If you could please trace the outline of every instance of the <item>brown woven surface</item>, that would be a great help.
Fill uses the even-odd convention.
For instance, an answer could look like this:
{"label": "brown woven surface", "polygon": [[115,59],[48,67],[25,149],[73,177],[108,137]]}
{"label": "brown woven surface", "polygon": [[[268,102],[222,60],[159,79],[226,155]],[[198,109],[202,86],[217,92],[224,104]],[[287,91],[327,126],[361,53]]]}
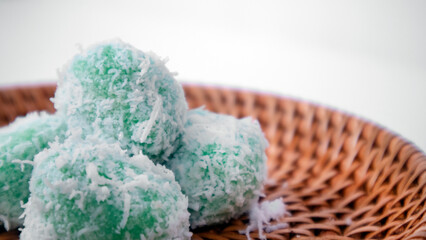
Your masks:
{"label": "brown woven surface", "polygon": [[[252,116],[259,119],[270,145],[267,151],[269,176],[277,182],[266,186],[266,199],[270,200],[282,197],[292,215],[284,217],[278,221],[290,224],[288,228],[281,229],[265,234],[270,239],[426,239],[426,156],[401,138],[366,121],[323,107],[286,98],[235,90],[185,85],[185,91],[190,108],[204,105],[211,110],[236,116]],[[0,125],[4,125],[11,121],[18,115],[22,115],[29,111],[46,109],[53,112],[53,107],[49,100],[55,91],[55,86],[40,86],[0,89]],[[222,240],[247,238],[237,232],[246,227],[248,217],[244,216],[225,225],[196,230],[193,239],[213,239]],[[0,240],[19,238],[16,232],[0,234]],[[259,235],[254,231],[251,238],[255,238]]]}

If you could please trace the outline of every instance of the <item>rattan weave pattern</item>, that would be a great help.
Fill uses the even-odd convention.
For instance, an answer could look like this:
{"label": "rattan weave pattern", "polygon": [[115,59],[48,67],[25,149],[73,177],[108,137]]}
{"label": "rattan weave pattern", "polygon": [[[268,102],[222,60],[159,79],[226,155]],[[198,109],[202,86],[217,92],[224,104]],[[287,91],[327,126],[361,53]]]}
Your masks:
{"label": "rattan weave pattern", "polygon": [[[205,105],[207,109],[240,117],[251,116],[259,120],[270,144],[267,150],[269,177],[274,180],[265,185],[266,199],[282,198],[291,214],[280,219],[279,222],[288,223],[289,227],[266,233],[267,239],[426,239],[426,156],[414,146],[398,136],[376,125],[353,116],[310,103],[282,97],[245,91],[195,85],[184,85],[188,103],[191,108]],[[20,87],[0,89],[0,126],[12,121],[17,115],[22,115],[30,111],[46,109],[50,111],[55,111],[49,99],[54,93],[55,85]],[[238,231],[245,229],[248,222],[247,216],[223,225],[195,230],[193,239],[214,239],[218,240],[239,239],[247,239]],[[0,234],[0,240],[18,239],[17,232]],[[259,236],[255,231],[250,237],[255,238]]]}

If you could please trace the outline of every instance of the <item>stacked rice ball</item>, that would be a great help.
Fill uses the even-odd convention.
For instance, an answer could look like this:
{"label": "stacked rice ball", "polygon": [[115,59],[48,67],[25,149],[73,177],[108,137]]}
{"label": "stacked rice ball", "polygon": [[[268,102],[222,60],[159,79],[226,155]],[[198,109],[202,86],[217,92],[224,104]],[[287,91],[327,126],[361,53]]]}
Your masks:
{"label": "stacked rice ball", "polygon": [[[188,111],[182,88],[166,68],[163,61],[153,54],[143,52],[121,41],[113,41],[94,46],[75,57],[65,68],[54,99],[57,112],[53,115],[44,114],[35,121],[20,120],[13,124],[22,126],[0,131],[0,179],[4,179],[0,186],[0,219],[8,230],[20,225],[25,215],[21,239],[189,239],[191,235],[189,229],[223,222],[247,212],[260,196],[266,175],[266,161],[265,150],[267,143],[257,122],[247,118],[239,120],[235,118],[198,109]],[[20,220],[21,211],[19,200],[25,203],[25,210]],[[18,177],[10,178],[11,171]],[[24,164],[30,165],[23,169]]]}

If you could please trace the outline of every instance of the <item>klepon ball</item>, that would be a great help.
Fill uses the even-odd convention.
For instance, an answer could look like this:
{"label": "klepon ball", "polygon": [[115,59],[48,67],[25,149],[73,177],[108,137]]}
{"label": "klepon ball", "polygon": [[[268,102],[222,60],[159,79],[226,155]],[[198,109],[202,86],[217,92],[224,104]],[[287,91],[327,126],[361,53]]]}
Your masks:
{"label": "klepon ball", "polygon": [[200,109],[188,111],[183,140],[177,151],[173,154],[172,159],[166,164],[174,173],[184,193],[189,199],[190,222],[192,228],[218,223],[222,223],[239,216],[250,209],[253,203],[256,203],[262,192],[262,188],[266,175],[266,157],[265,150],[268,143],[264,137],[258,122],[249,118],[237,119],[231,116],[213,113]]}
{"label": "klepon ball", "polygon": [[87,133],[101,131],[119,141],[123,149],[129,150],[130,155],[142,152],[155,162],[164,162],[175,149],[181,137],[187,108],[183,90],[181,86],[165,66],[164,62],[156,54],[143,52],[126,43],[117,40],[96,45],[75,56],[62,72],[62,79],[59,83],[54,100],[55,106],[58,111],[65,112],[69,117],[69,123],[71,127],[83,127]]}
{"label": "klepon ball", "polygon": [[58,141],[62,141],[65,137],[67,126],[63,117],[57,114],[52,115],[44,112],[38,113],[33,112],[24,117],[19,117],[12,123],[8,126],[0,128],[0,219],[7,231],[15,228],[23,223],[23,219],[18,218],[24,212],[20,204],[28,201],[29,193],[29,182],[33,168],[33,160],[35,155],[44,149],[48,147],[49,142],[54,142],[56,137]]}
{"label": "klepon ball", "polygon": [[63,144],[55,143],[48,149],[37,155],[35,159],[35,166],[30,183],[31,197],[25,209],[25,217],[24,228],[21,234],[21,239],[25,240],[36,239],[40,240],[49,239],[100,239],[104,240],[113,239],[188,239],[192,236],[189,230],[189,214],[187,208],[188,200],[183,194],[171,171],[160,165],[156,165],[144,155],[135,155],[131,158],[122,150],[117,142],[102,140],[96,137],[89,136],[84,140],[77,134],[73,134]]}

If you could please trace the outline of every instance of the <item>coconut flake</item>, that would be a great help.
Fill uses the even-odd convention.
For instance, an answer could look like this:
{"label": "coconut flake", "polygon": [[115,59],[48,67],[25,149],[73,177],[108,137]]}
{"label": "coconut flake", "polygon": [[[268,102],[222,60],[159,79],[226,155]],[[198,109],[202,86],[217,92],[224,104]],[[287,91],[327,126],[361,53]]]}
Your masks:
{"label": "coconut flake", "polygon": [[16,163],[20,164],[21,170],[23,173],[24,169],[24,164],[28,164],[33,166],[34,164],[34,162],[30,160],[22,160],[16,159],[11,161],[12,163]]}
{"label": "coconut flake", "polygon": [[352,219],[349,217],[348,216],[345,220],[345,224],[348,226],[350,226],[352,223]]}
{"label": "coconut flake", "polygon": [[56,159],[55,157],[55,164],[57,168],[57,169],[61,169],[67,162],[60,154]]}
{"label": "coconut flake", "polygon": [[81,198],[76,201],[77,206],[82,210],[83,210],[84,206],[84,193],[82,191],[72,190],[71,194],[69,195],[69,199],[71,199],[75,197],[77,195],[81,196],[79,197]]}
{"label": "coconut flake", "polygon": [[264,231],[268,233],[281,229],[287,228],[290,226],[286,223],[278,223],[274,225],[267,225],[264,230],[266,230]]}
{"label": "coconut flake", "polygon": [[110,180],[99,175],[97,168],[97,166],[93,163],[88,163],[86,167],[86,170],[87,176],[91,181],[92,182],[91,185],[96,185],[96,186],[104,184],[114,184],[113,181]]}
{"label": "coconut flake", "polygon": [[123,213],[123,217],[120,223],[120,227],[122,230],[125,226],[129,217],[130,211],[131,195],[128,193],[124,193],[124,202]]}
{"label": "coconut flake", "polygon": [[142,134],[140,138],[140,143],[144,143],[146,140],[149,133],[150,133],[153,126],[161,110],[162,102],[161,96],[158,96],[158,97],[157,101],[156,101],[151,113],[150,116],[149,120],[146,122],[145,122]]}
{"label": "coconut flake", "polygon": [[80,229],[77,233],[77,237],[79,237],[89,232],[93,232],[98,230],[100,229],[96,226],[88,226],[90,227],[86,227],[82,229]]}
{"label": "coconut flake", "polygon": [[141,174],[137,176],[131,181],[126,183],[119,188],[126,192],[131,191],[133,191],[135,187],[138,187],[142,189],[147,189],[148,186],[150,182],[147,175],[143,174]]}
{"label": "coconut flake", "polygon": [[252,205],[249,216],[250,218],[250,223],[246,230],[240,231],[241,234],[246,234],[247,239],[251,239],[249,233],[255,230],[259,230],[259,239],[266,239],[266,237],[263,233],[264,229],[267,232],[271,232],[279,229],[288,227],[288,224],[284,223],[280,223],[275,225],[271,225],[270,222],[272,220],[277,220],[282,217],[286,215],[292,215],[286,210],[286,206],[281,198],[270,201],[263,201],[261,204],[257,203]]}
{"label": "coconut flake", "polygon": [[4,216],[5,215],[0,215],[0,221],[3,222],[4,227],[8,232],[10,229],[10,223],[8,217]]}

